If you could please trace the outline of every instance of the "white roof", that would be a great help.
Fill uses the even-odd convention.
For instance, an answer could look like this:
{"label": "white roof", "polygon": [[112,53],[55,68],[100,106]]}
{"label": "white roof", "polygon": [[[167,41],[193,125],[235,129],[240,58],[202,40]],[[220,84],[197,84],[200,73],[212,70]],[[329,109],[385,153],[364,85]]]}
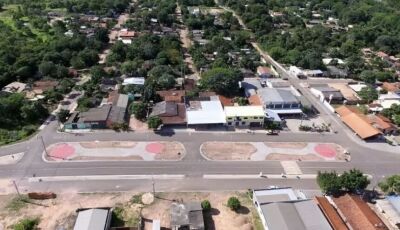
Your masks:
{"label": "white roof", "polygon": [[77,218],[74,226],[74,230],[105,230],[108,216],[109,210],[103,209],[87,209],[89,210],[80,211]]}
{"label": "white roof", "polygon": [[128,85],[132,84],[137,85],[144,85],[145,83],[145,79],[141,77],[134,77],[132,78],[128,78],[124,79],[124,81],[122,85]]}
{"label": "white roof", "polygon": [[225,106],[225,111],[226,117],[264,117],[265,115],[264,111],[262,106]]}
{"label": "white roof", "polygon": [[272,113],[281,114],[301,114],[302,112],[302,110],[300,109],[270,109],[270,111],[274,112]]}
{"label": "white roof", "polygon": [[400,100],[400,96],[398,94],[389,92],[390,93],[384,94],[379,95],[379,100]]}
{"label": "white roof", "polygon": [[3,88],[3,91],[13,93],[17,92],[18,93],[22,92],[26,88],[26,84],[25,83],[17,82],[13,82],[7,85]]}
{"label": "white roof", "polygon": [[119,38],[118,40],[122,41],[123,44],[132,44],[132,40],[130,39]]}
{"label": "white roof", "polygon": [[395,100],[392,99],[388,100],[384,100],[380,101],[380,106],[381,104],[382,108],[386,109],[391,107],[394,103],[395,104],[399,105],[400,104],[400,100]]}
{"label": "white roof", "polygon": [[356,92],[362,91],[360,90],[363,88],[368,86],[366,84],[362,84],[362,83],[360,84],[349,84],[348,86]]}
{"label": "white roof", "polygon": [[333,60],[336,60],[338,64],[342,64],[346,63],[341,59],[337,58],[323,58],[322,60],[325,65],[329,65]]}
{"label": "white roof", "polygon": [[226,123],[225,114],[224,112],[220,101],[202,101],[200,102],[201,106],[202,107],[196,110],[190,110],[190,108],[187,108],[187,122],[189,125],[202,124],[215,124]]}

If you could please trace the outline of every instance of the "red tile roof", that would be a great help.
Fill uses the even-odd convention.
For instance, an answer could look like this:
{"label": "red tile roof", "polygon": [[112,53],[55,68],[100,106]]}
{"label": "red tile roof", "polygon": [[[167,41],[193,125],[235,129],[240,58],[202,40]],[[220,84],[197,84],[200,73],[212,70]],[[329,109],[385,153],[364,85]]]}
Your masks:
{"label": "red tile roof", "polygon": [[229,98],[221,95],[219,95],[220,102],[221,102],[223,106],[232,106],[234,105],[233,100],[233,98]]}
{"label": "red tile roof", "polygon": [[333,198],[334,202],[346,218],[351,227],[355,230],[385,230],[389,229],[386,226],[373,210],[358,196],[346,194],[346,195],[335,198]]}
{"label": "red tile roof", "polygon": [[256,94],[257,95],[253,95],[248,98],[250,106],[251,105],[262,105],[262,103],[260,97]]}
{"label": "red tile roof", "polygon": [[328,221],[333,229],[334,230],[347,230],[349,229],[346,225],[343,219],[342,219],[337,211],[329,202],[325,197],[315,197],[315,201],[316,200],[318,205],[322,211]]}

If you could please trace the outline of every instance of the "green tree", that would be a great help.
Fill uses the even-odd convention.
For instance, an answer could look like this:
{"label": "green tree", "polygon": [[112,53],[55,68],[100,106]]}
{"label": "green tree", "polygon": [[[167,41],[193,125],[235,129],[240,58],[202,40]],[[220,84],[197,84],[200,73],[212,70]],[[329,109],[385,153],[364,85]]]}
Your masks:
{"label": "green tree", "polygon": [[156,116],[154,116],[150,117],[147,121],[148,127],[152,129],[156,129],[162,125],[162,121],[160,117]]}
{"label": "green tree", "polygon": [[214,91],[219,94],[226,96],[231,96],[237,94],[239,91],[239,83],[243,78],[240,73],[240,72],[235,70],[223,68],[214,68],[202,74],[202,77],[200,81],[201,86],[206,89]]}
{"label": "green tree", "polygon": [[230,197],[227,202],[227,206],[232,210],[234,211],[238,211],[240,209],[241,205],[241,204],[238,198],[236,197]]}
{"label": "green tree", "polygon": [[58,120],[63,123],[67,120],[68,116],[70,115],[69,110],[60,110],[57,114]]}
{"label": "green tree", "polygon": [[56,71],[56,67],[54,63],[49,61],[45,61],[47,62],[42,62],[39,66],[39,73],[43,76],[50,76],[54,75],[55,71]]}
{"label": "green tree", "polygon": [[382,191],[388,194],[400,194],[400,175],[395,175],[388,177],[383,181],[379,183],[379,187],[383,190]]}
{"label": "green tree", "polygon": [[175,81],[175,77],[172,75],[167,73],[163,73],[157,80],[157,84],[158,88],[165,90],[166,90],[170,89],[174,87],[176,82]]}
{"label": "green tree", "polygon": [[356,192],[360,190],[364,190],[368,185],[370,182],[367,177],[368,176],[363,175],[363,174],[360,170],[356,169],[352,169],[348,172],[344,172],[340,177],[341,183],[343,188],[344,188],[348,191],[352,192]]}
{"label": "green tree", "polygon": [[374,71],[366,70],[362,72],[361,72],[360,76],[361,80],[363,80],[365,83],[370,84],[375,84],[376,80],[376,75]]}
{"label": "green tree", "polygon": [[143,103],[139,102],[141,103],[132,103],[129,109],[130,113],[130,114],[134,114],[135,118],[137,118],[139,120],[144,120],[146,118],[148,109],[147,106],[147,104]]}
{"label": "green tree", "polygon": [[377,90],[370,86],[365,86],[367,87],[362,88],[358,93],[359,96],[368,103],[370,103],[374,100],[378,99],[378,94]]}
{"label": "green tree", "polygon": [[205,211],[210,211],[211,209],[211,204],[209,200],[203,200],[201,203],[202,210]]}
{"label": "green tree", "polygon": [[337,194],[341,189],[342,188],[340,178],[336,172],[318,172],[317,178],[317,182],[319,186],[323,192],[330,195],[335,194]]}

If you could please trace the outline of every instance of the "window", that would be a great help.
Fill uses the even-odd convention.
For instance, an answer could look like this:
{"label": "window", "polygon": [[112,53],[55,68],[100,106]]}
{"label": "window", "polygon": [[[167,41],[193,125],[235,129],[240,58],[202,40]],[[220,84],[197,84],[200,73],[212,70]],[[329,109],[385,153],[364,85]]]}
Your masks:
{"label": "window", "polygon": [[243,125],[245,125],[247,123],[243,121],[242,124]]}
{"label": "window", "polygon": [[291,106],[291,104],[284,104],[283,108],[284,107],[286,109],[290,108]]}
{"label": "window", "polygon": [[249,118],[245,117],[244,116],[244,120],[247,120]]}
{"label": "window", "polygon": [[232,122],[228,122],[228,125],[232,125]]}

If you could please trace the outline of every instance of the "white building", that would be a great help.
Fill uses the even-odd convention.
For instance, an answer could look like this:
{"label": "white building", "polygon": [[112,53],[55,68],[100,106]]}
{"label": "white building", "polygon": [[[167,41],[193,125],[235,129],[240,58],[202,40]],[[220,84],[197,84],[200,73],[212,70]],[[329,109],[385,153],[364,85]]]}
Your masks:
{"label": "white building", "polygon": [[225,106],[225,113],[227,124],[227,125],[232,126],[262,126],[264,122],[265,114],[264,110],[262,106]]}
{"label": "white building", "polygon": [[222,105],[218,98],[219,97],[210,97],[211,101],[189,101],[186,110],[187,121],[187,125],[195,125],[222,124],[226,123],[225,113],[222,107]]}

